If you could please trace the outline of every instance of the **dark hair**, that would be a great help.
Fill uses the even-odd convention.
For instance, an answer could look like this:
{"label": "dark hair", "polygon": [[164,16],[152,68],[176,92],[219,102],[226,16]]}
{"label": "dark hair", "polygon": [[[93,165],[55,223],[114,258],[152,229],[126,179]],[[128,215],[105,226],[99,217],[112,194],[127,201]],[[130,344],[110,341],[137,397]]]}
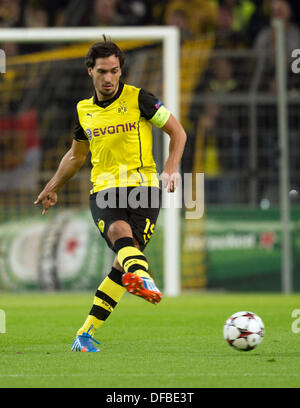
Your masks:
{"label": "dark hair", "polygon": [[93,68],[95,64],[96,58],[106,58],[114,54],[119,60],[121,69],[123,66],[125,61],[125,57],[123,52],[117,45],[104,35],[103,36],[103,41],[93,44],[89,50],[85,58],[85,63],[88,68],[90,67]]}

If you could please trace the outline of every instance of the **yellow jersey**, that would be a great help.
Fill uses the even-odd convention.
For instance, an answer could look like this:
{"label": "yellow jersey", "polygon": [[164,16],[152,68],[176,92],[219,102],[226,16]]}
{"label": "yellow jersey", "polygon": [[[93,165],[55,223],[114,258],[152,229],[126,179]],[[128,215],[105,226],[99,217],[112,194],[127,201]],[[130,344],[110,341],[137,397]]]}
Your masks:
{"label": "yellow jersey", "polygon": [[150,93],[142,89],[119,82],[117,94],[111,99],[99,102],[95,93],[93,97],[79,101],[77,105],[75,120],[74,138],[78,141],[89,141],[92,167],[91,178],[93,185],[92,193],[113,187],[146,186],[159,187],[156,166],[152,152],[152,123],[160,128],[164,126],[170,115],[160,100]]}

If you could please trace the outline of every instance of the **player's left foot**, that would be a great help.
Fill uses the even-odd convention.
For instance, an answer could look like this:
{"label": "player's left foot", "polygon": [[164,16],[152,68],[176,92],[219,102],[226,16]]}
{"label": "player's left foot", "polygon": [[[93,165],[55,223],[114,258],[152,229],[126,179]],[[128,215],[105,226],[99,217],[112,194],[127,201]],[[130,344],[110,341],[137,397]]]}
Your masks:
{"label": "player's left foot", "polygon": [[100,349],[94,346],[93,342],[97,343],[95,344],[101,344],[93,338],[88,332],[87,332],[77,336],[76,337],[71,347],[71,351],[88,352],[100,352]]}
{"label": "player's left foot", "polygon": [[162,294],[156,286],[153,280],[146,277],[141,277],[133,273],[125,273],[122,277],[122,281],[123,285],[129,293],[136,295],[143,298],[153,304],[156,304],[160,302],[162,298]]}

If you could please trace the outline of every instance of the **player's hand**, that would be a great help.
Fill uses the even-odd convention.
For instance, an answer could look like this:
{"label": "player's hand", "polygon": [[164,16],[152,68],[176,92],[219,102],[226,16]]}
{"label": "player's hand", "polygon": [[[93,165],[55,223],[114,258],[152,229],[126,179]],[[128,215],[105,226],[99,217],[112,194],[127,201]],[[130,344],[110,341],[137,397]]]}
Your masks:
{"label": "player's hand", "polygon": [[43,190],[39,195],[34,203],[36,205],[40,203],[42,203],[43,208],[42,215],[45,215],[49,208],[53,206],[57,203],[57,193]]}
{"label": "player's hand", "polygon": [[178,185],[179,179],[179,174],[180,173],[176,172],[169,174],[168,173],[164,171],[161,175],[160,178],[162,180],[162,184],[163,188],[166,188],[168,192],[175,192],[176,189]]}

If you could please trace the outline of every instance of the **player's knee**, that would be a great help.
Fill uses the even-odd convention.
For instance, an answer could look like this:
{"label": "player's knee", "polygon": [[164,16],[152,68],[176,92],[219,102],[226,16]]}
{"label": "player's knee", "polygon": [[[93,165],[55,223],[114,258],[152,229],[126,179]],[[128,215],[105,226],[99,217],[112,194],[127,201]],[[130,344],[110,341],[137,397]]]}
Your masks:
{"label": "player's knee", "polygon": [[127,222],[120,220],[121,221],[116,221],[114,222],[109,226],[108,233],[107,233],[110,240],[113,243],[120,238],[127,237],[132,237],[132,231],[130,226]]}

